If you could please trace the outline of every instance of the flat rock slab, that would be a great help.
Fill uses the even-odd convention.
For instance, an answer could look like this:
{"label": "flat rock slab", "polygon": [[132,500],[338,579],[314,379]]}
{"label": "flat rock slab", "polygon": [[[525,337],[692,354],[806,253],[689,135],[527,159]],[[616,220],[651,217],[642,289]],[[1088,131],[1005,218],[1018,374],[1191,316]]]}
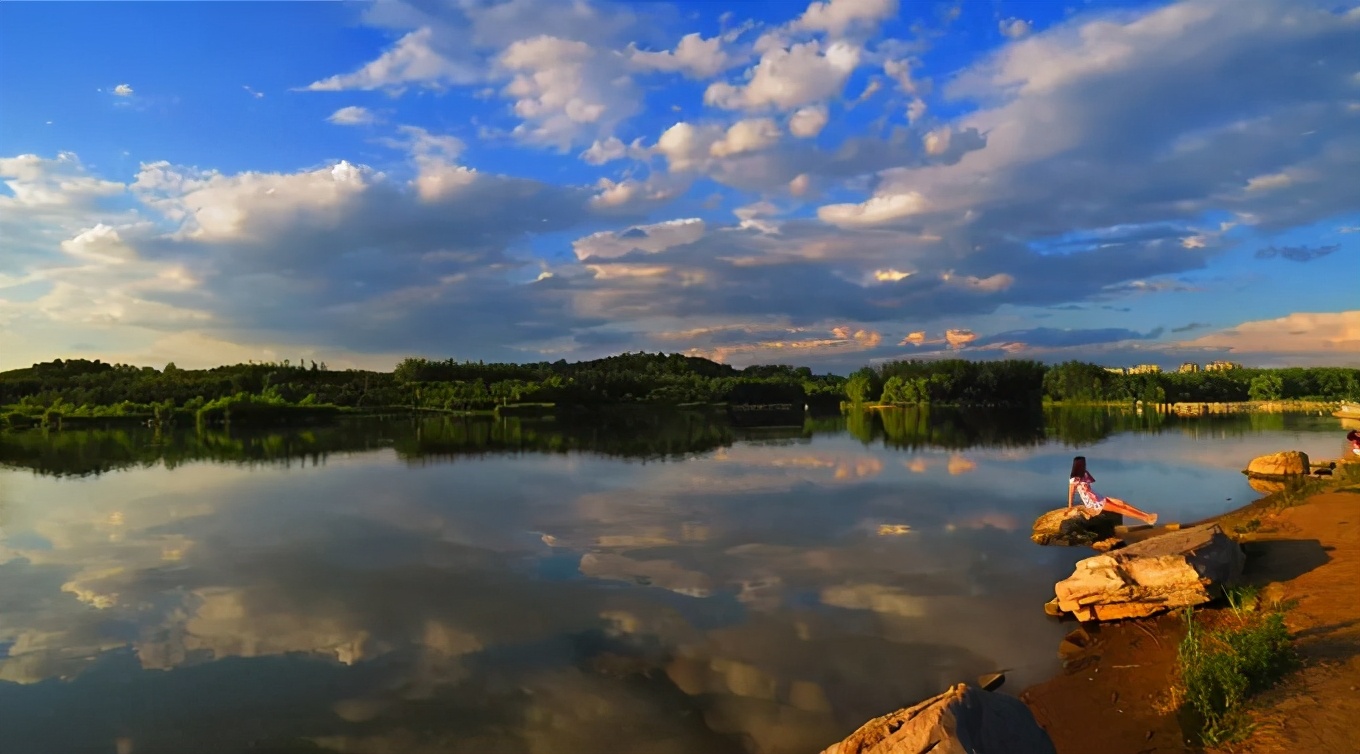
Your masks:
{"label": "flat rock slab", "polygon": [[1204,604],[1214,598],[1214,587],[1235,581],[1242,573],[1245,556],[1240,546],[1225,534],[1216,523],[1166,533],[1077,563],[1073,575],[1054,585],[1059,609],[1081,620],[1105,621],[1145,617],[1176,608]]}
{"label": "flat rock slab", "polygon": [[1031,538],[1036,544],[1069,546],[1090,545],[1115,536],[1115,528],[1122,523],[1123,517],[1117,514],[1106,512],[1094,513],[1082,506],[1074,506],[1050,511],[1038,517],[1033,524]]}
{"label": "flat rock slab", "polygon": [[1057,754],[1048,735],[1037,723],[1026,705],[1015,698],[959,684],[941,694],[911,707],[871,720],[842,741],[824,750],[822,754],[986,754]]}

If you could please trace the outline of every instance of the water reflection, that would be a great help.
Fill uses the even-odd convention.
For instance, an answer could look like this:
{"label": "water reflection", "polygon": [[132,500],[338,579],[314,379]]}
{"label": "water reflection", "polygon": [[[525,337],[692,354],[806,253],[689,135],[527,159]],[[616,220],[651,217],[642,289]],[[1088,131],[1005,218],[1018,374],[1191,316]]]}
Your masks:
{"label": "water reflection", "polygon": [[[1061,500],[1066,458],[1088,443],[1103,485],[1137,491],[1174,515],[1220,504],[1225,490],[1246,490],[1238,470],[1252,450],[1331,443],[1326,423],[1292,418],[1263,431],[1241,416],[1196,427],[1172,423],[1120,432],[1119,419],[1021,417],[1000,428],[939,411],[808,423],[801,431],[738,430],[703,415],[629,420],[609,431],[537,422],[395,421],[340,426],[291,435],[156,434],[140,431],[0,435],[0,494],[0,745],[5,752],[327,751],[332,752],[807,752],[832,742],[865,720],[983,672],[1009,667],[1013,690],[1052,671],[1059,629],[1038,609],[1079,552],[1031,546],[1027,522]],[[1067,425],[1111,428],[1096,440],[1049,434]]]}

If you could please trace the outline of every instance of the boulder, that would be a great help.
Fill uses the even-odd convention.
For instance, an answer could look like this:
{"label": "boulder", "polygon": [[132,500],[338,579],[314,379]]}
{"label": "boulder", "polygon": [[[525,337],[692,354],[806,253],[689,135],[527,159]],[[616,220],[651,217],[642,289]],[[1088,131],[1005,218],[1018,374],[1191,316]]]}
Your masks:
{"label": "boulder", "polygon": [[1284,479],[1307,475],[1310,470],[1310,463],[1307,454],[1301,451],[1285,451],[1255,458],[1250,462],[1244,473],[1251,477],[1269,479]]}
{"label": "boulder", "polygon": [[1098,541],[1114,537],[1114,528],[1122,523],[1122,515],[1107,512],[1094,513],[1081,505],[1048,512],[1037,518],[1033,524],[1031,540],[1040,545],[1090,545]]}
{"label": "boulder", "polygon": [[842,741],[824,750],[822,754],[992,754],[1057,754],[1047,733],[1039,726],[1026,705],[1015,698],[975,688],[962,683],[935,697],[908,708],[871,720]]}
{"label": "boulder", "polygon": [[1073,575],[1056,584],[1055,591],[1059,608],[1081,620],[1107,621],[1150,616],[1167,610],[1209,602],[1215,595],[1214,588],[1240,578],[1246,558],[1240,546],[1225,534],[1218,524],[1207,524],[1162,534],[1126,547],[1080,561],[1076,565]]}

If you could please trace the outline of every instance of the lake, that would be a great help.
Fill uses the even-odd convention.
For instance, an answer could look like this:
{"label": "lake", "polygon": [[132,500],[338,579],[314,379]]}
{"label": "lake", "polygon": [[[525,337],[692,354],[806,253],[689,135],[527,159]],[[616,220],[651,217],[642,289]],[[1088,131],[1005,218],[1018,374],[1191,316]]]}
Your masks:
{"label": "lake", "polygon": [[625,412],[567,422],[447,418],[367,420],[296,432],[227,434],[125,429],[0,433],[0,745],[7,754],[191,752],[503,753],[592,752],[817,752],[868,720],[990,671],[1007,670],[1010,694],[1057,671],[1057,644],[1067,628],[1041,611],[1054,583],[1090,550],[1035,547],[1027,537],[1036,515],[1064,504],[1070,456],[1085,453],[1099,490],[1161,514],[1163,521],[1192,521],[1257,498],[1239,472],[1253,455],[1291,448],[1335,459],[1343,442],[1337,419],[1313,415],[1236,415],[1183,419],[1102,412],[954,412],[937,410],[809,420],[803,428],[738,429],[712,414]]}

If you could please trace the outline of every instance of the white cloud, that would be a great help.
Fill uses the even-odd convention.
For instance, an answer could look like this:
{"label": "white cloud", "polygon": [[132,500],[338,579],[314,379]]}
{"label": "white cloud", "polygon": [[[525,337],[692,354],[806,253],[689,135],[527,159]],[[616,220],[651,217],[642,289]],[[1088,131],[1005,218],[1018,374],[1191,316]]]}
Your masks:
{"label": "white cloud", "polygon": [[1266,191],[1283,188],[1290,186],[1293,182],[1290,176],[1284,173],[1273,174],[1256,176],[1248,180],[1245,189],[1247,192]]}
{"label": "white cloud", "polygon": [[779,215],[779,209],[771,203],[766,201],[762,201],[734,209],[733,212],[739,220],[738,230],[753,230],[766,234],[775,234],[779,232],[779,224],[768,218]]}
{"label": "white cloud", "polygon": [[765,149],[779,142],[781,132],[777,124],[770,118],[759,118],[739,121],[728,128],[722,139],[715,142],[709,147],[709,153],[714,157],[721,158]]}
{"label": "white cloud", "polygon": [[999,21],[999,30],[1002,35],[1012,39],[1018,39],[1025,36],[1031,32],[1032,26],[1030,22],[1019,18],[1010,18]]}
{"label": "white cloud", "polygon": [[435,88],[450,84],[473,83],[480,78],[477,71],[446,57],[433,47],[435,31],[427,26],[407,33],[390,49],[374,60],[352,73],[335,75],[312,83],[304,89],[312,91],[325,91],[399,89],[415,84]]}
{"label": "white cloud", "polygon": [[596,139],[589,148],[579,155],[587,164],[598,165],[624,158],[627,154],[627,146],[616,137],[611,136],[602,140]]}
{"label": "white cloud", "polygon": [[113,92],[116,96],[123,97],[128,97],[133,95],[134,91],[132,87],[125,82],[114,87]]}
{"label": "white cloud", "polygon": [[1280,318],[1244,322],[1234,327],[1175,344],[1177,348],[1197,349],[1202,348],[1225,349],[1232,354],[1259,354],[1272,353],[1330,355],[1330,361],[1360,366],[1360,310],[1336,312],[1296,312]]}
{"label": "white cloud", "polygon": [[332,166],[295,174],[245,173],[229,176],[213,172],[183,171],[163,162],[144,165],[131,187],[144,201],[160,210],[167,218],[181,223],[181,231],[186,237],[203,240],[243,240],[273,232],[300,219],[337,227],[346,215],[346,205],[368,189],[375,177],[372,171],[342,161]]}
{"label": "white cloud", "polygon": [[675,197],[679,190],[678,186],[659,178],[654,177],[648,180],[626,179],[617,182],[606,178],[601,178],[597,184],[598,192],[591,197],[590,202],[591,207],[606,214],[633,214],[650,206],[661,205]]}
{"label": "white cloud", "polygon": [[817,136],[829,122],[829,114],[826,106],[809,106],[798,110],[789,118],[789,130],[792,135],[802,138],[809,138]]}
{"label": "white cloud", "polygon": [[690,33],[681,38],[674,51],[649,52],[631,48],[629,52],[633,63],[645,69],[667,72],[677,72],[696,79],[711,78],[728,69],[734,61],[722,48],[722,37],[705,39],[698,33]]}
{"label": "white cloud", "polygon": [[514,100],[514,113],[524,121],[513,133],[526,141],[566,148],[573,144],[609,136],[615,124],[637,113],[642,105],[636,86],[623,70],[620,58],[597,50],[586,43],[549,36],[540,36],[511,44],[499,57],[500,65],[514,74],[503,93]]}
{"label": "white cloud", "polygon": [[705,91],[704,100],[706,104],[726,109],[756,110],[770,108],[787,110],[822,101],[841,92],[848,77],[860,63],[861,48],[850,43],[835,42],[825,46],[816,40],[766,50],[756,65],[747,72],[747,82],[741,86],[717,81]]}
{"label": "white cloud", "polygon": [[347,106],[337,110],[327,118],[328,122],[338,125],[353,126],[373,124],[376,119],[374,114],[366,108],[361,106]]}
{"label": "white cloud", "polygon": [[928,132],[923,138],[923,147],[928,155],[936,156],[941,155],[947,152],[949,148],[951,139],[951,129],[948,127],[944,127]]}
{"label": "white cloud", "polygon": [[13,196],[0,195],[0,209],[86,208],[98,199],[118,195],[127,188],[122,183],[100,179],[87,174],[78,156],[71,152],[61,152],[53,159],[43,158],[32,153],[0,159],[0,177]]}
{"label": "white cloud", "polygon": [[662,133],[653,149],[665,157],[672,172],[700,170],[706,165],[711,155],[711,147],[723,137],[723,132],[719,127],[710,125],[697,126],[683,121],[675,124]]}
{"label": "white cloud", "polygon": [[621,231],[603,231],[586,236],[573,242],[573,249],[577,258],[581,260],[615,259],[634,251],[654,253],[676,246],[693,242],[703,237],[706,231],[706,223],[700,218],[685,218],[647,225],[634,226]]}
{"label": "white cloud", "polygon": [[898,10],[898,0],[818,0],[810,4],[804,13],[794,24],[794,28],[815,31],[824,31],[834,37],[842,36],[852,29],[872,30],[881,22],[895,15]]}
{"label": "white cloud", "polygon": [[854,204],[849,203],[826,205],[818,208],[817,215],[823,222],[840,227],[848,228],[870,226],[888,223],[922,213],[926,210],[927,204],[924,197],[918,191],[898,194],[890,194],[873,197],[862,203]]}

